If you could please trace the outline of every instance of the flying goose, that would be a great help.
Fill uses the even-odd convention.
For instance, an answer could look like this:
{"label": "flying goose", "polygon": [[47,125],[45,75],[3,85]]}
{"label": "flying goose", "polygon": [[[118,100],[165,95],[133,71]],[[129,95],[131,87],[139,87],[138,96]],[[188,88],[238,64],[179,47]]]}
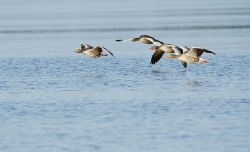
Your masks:
{"label": "flying goose", "polygon": [[177,58],[182,64],[185,68],[187,67],[187,63],[200,63],[198,62],[206,63],[206,60],[202,59],[202,61],[200,57],[204,52],[209,53],[213,53],[215,56],[215,53],[206,49],[198,47],[192,47],[190,50],[183,53],[182,53],[177,50],[175,50],[176,55],[172,54],[168,54],[170,55],[166,56],[166,58]]}
{"label": "flying goose", "polygon": [[156,63],[160,60],[164,53],[172,53],[176,52],[174,51],[176,48],[176,51],[180,51],[178,52],[183,53],[183,50],[180,48],[176,46],[169,44],[163,44],[159,46],[152,46],[148,49],[153,50],[154,50],[154,52],[151,58],[151,64],[155,64]]}
{"label": "flying goose", "polygon": [[104,49],[108,52],[115,58],[115,56],[110,51],[103,47],[98,45],[93,48],[92,46],[85,44],[81,44],[81,49],[74,50],[74,52],[79,53],[83,53],[83,54],[88,56],[92,58],[97,58],[101,56],[108,56],[108,54],[106,54],[102,53],[102,49]]}
{"label": "flying goose", "polygon": [[[148,49],[153,50],[154,50],[154,52],[151,59],[151,64],[155,64],[156,63],[160,60],[164,53],[174,53],[179,52],[176,55],[184,53],[189,51],[191,49],[185,46],[176,46],[169,44],[163,44],[160,46],[153,46]],[[199,62],[205,63],[209,62],[208,61],[201,58],[200,58]]]}
{"label": "flying goose", "polygon": [[[179,46],[179,49],[180,47],[183,51],[183,53],[185,53],[189,51],[191,49],[185,46]],[[201,58],[200,57],[199,62],[204,63],[208,63],[208,60],[206,60]],[[199,48],[199,47],[198,46],[198,48]]]}
{"label": "flying goose", "polygon": [[129,38],[131,39],[119,40],[115,40],[118,42],[123,42],[131,40],[130,41],[132,42],[139,41],[145,44],[150,44],[161,45],[164,43],[160,41],[155,39],[155,38],[152,37],[147,35],[142,35],[138,37]]}

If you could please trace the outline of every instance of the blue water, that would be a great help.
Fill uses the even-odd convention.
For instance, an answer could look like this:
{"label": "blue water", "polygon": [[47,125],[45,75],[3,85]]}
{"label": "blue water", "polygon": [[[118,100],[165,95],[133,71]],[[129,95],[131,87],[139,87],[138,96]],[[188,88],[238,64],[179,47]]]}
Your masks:
{"label": "blue water", "polygon": [[[144,152],[158,151],[213,152],[250,152],[250,83],[249,79],[250,71],[249,67],[250,49],[250,4],[249,0],[209,1],[152,1],[148,2],[140,0],[136,1],[90,0],[57,1],[1,0],[0,5],[0,112],[0,151],[12,152],[23,151],[21,152],[48,151],[58,152],[65,151],[103,151],[107,152],[114,151],[125,152],[129,151]],[[165,59],[166,54],[156,65],[150,65],[152,51],[147,49],[151,46],[137,42],[116,42],[115,39],[125,39],[138,36],[144,34],[150,35],[164,42],[179,45],[204,47],[217,54],[203,54],[202,58],[209,60],[208,64],[188,64],[186,70],[176,59]],[[116,59],[111,56],[93,59],[83,55],[74,53],[74,49],[80,48],[80,43],[104,46],[115,55]]]}

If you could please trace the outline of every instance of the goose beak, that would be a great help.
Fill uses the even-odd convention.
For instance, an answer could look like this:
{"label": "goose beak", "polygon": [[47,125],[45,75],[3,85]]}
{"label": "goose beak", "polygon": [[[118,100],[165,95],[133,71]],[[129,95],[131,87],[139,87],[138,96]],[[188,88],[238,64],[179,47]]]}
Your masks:
{"label": "goose beak", "polygon": [[77,49],[73,51],[76,53],[80,53],[80,51],[81,50]]}
{"label": "goose beak", "polygon": [[170,55],[166,56],[166,58],[171,58],[168,56]]}

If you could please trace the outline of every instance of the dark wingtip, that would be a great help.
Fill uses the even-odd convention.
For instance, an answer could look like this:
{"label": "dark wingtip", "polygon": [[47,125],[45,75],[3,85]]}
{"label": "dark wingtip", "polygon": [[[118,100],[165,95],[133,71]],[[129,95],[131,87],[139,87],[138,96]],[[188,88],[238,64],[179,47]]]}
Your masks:
{"label": "dark wingtip", "polygon": [[205,52],[208,53],[212,53],[212,54],[216,55],[213,51],[207,50],[205,48]]}
{"label": "dark wingtip", "polygon": [[216,55],[214,52],[210,51],[212,54]]}
{"label": "dark wingtip", "polygon": [[185,62],[181,62],[184,67],[187,68],[187,63]]}
{"label": "dark wingtip", "polygon": [[157,61],[151,60],[150,64],[154,64],[158,62]]}
{"label": "dark wingtip", "polygon": [[124,41],[122,40],[114,40],[118,42]]}
{"label": "dark wingtip", "polygon": [[109,51],[108,52],[113,56],[116,60],[116,57],[113,55],[114,54]]}

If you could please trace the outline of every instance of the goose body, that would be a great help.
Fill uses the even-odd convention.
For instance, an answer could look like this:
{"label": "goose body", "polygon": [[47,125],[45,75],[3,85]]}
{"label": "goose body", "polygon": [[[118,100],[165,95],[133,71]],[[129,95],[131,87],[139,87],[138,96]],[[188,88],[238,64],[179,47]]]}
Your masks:
{"label": "goose body", "polygon": [[145,44],[152,44],[161,45],[164,43],[160,41],[155,39],[155,38],[152,37],[147,35],[142,35],[138,37],[129,38],[131,39],[119,40],[115,40],[118,42],[123,42],[131,40],[130,41],[132,42],[139,41]]}
{"label": "goose body", "polygon": [[74,52],[79,53],[83,53],[83,54],[88,56],[92,58],[97,58],[101,56],[108,56],[108,54],[101,53],[103,52],[102,49],[104,49],[108,52],[115,58],[113,54],[114,53],[112,53],[108,50],[105,48],[101,46],[98,46],[98,45],[94,47],[91,46],[86,44],[81,44],[81,49],[74,50]]}
{"label": "goose body", "polygon": [[97,58],[101,56],[107,56],[107,54],[103,54],[102,51],[102,49],[100,47],[96,46],[96,47],[89,49],[83,50],[83,54],[88,56],[92,58]]}
{"label": "goose body", "polygon": [[209,53],[211,53],[215,55],[215,53],[206,49],[198,47],[192,47],[190,50],[185,52],[181,54],[178,53],[180,52],[176,52],[175,56],[174,54],[169,54],[169,55],[165,57],[168,58],[177,58],[182,64],[185,68],[187,67],[187,63],[197,63],[201,62],[205,63],[206,60],[200,58],[201,56],[204,52]]}
{"label": "goose body", "polygon": [[148,49],[153,50],[154,50],[154,52],[151,58],[151,64],[155,64],[156,63],[160,60],[164,53],[173,53],[177,52],[179,54],[183,53],[183,49],[182,49],[179,47],[169,44],[163,44],[160,46],[153,46]]}

